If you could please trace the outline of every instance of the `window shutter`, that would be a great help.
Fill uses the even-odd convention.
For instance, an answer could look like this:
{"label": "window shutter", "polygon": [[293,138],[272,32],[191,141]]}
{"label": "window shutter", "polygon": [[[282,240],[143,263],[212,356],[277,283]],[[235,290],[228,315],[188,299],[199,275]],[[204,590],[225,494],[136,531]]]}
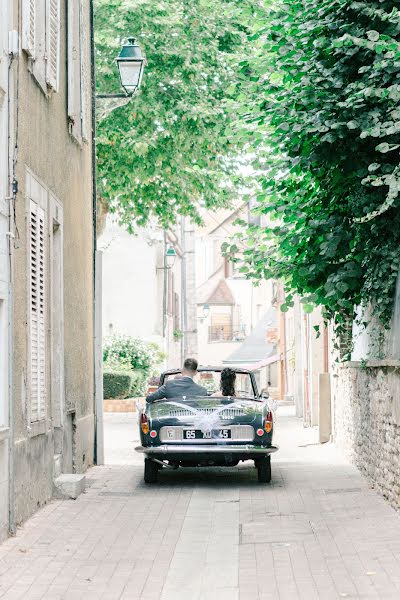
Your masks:
{"label": "window shutter", "polygon": [[91,136],[91,72],[89,34],[90,29],[89,10],[87,0],[81,0],[80,13],[80,27],[81,37],[80,41],[81,45],[81,55],[80,59],[81,63],[81,108],[82,130],[82,136],[85,141],[89,141]]}
{"label": "window shutter", "polygon": [[45,211],[31,199],[30,206],[30,263],[29,267],[30,289],[30,389],[31,411],[31,423],[45,418],[46,394],[46,295],[45,281],[46,261],[46,230]]}
{"label": "window shutter", "polygon": [[22,48],[33,58],[35,58],[36,25],[36,15],[37,11],[36,6],[36,0],[23,0],[22,9]]}
{"label": "window shutter", "polygon": [[81,86],[81,40],[80,23],[81,17],[80,4],[80,0],[68,0],[68,115],[70,123],[70,134],[79,142],[81,142],[82,136],[82,127]]}
{"label": "window shutter", "polygon": [[46,43],[47,47],[46,78],[47,83],[53,90],[58,91],[59,63],[60,26],[60,0],[47,0],[47,20]]}

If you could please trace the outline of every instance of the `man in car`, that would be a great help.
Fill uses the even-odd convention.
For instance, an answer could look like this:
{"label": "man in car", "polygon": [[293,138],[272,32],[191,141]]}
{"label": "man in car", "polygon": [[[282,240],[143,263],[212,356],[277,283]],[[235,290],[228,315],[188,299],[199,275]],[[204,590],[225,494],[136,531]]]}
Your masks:
{"label": "man in car", "polygon": [[181,374],[182,376],[178,379],[169,380],[153,393],[147,396],[146,401],[148,402],[152,402],[159,399],[188,397],[203,396],[207,396],[207,390],[193,381],[197,373],[198,363],[196,359],[191,358],[187,358],[184,362]]}

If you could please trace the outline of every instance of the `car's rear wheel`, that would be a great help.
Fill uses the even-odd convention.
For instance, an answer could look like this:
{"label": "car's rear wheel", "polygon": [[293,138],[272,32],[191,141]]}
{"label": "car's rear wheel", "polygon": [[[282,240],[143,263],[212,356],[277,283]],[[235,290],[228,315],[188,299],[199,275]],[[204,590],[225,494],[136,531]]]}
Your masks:
{"label": "car's rear wheel", "polygon": [[159,468],[158,469],[158,464],[153,461],[150,459],[146,458],[144,462],[144,479],[145,483],[149,484],[158,482],[157,481],[157,477]]}
{"label": "car's rear wheel", "polygon": [[271,480],[271,459],[270,454],[257,460],[255,464],[257,469],[258,477],[258,481],[261,483],[269,483]]}

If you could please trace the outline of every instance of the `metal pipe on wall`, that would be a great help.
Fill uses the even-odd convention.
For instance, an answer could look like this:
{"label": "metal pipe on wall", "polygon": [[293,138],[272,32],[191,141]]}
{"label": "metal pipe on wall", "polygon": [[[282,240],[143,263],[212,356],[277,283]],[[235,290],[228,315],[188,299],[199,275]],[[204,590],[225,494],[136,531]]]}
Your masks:
{"label": "metal pipe on wall", "polygon": [[187,336],[189,335],[188,328],[187,301],[187,270],[186,247],[186,233],[185,226],[186,224],[184,215],[181,218],[181,246],[182,250],[181,269],[181,310],[182,328],[183,334],[181,340],[181,363],[186,358],[188,349],[188,343]]}
{"label": "metal pipe on wall", "polygon": [[[14,205],[17,195],[17,185],[15,179],[15,171],[17,156],[17,147],[12,134],[12,126],[14,122],[14,116],[11,111],[11,98],[14,94],[13,86],[14,82],[12,67],[14,57],[9,57],[7,91],[7,143],[8,147],[7,164],[8,213],[8,294],[7,298],[8,318],[8,422],[9,429],[8,444],[8,529],[11,536],[16,534],[15,508],[14,457],[14,440],[15,434],[13,392],[13,296],[12,292],[13,286],[13,241],[15,234],[15,226],[13,218],[14,212]],[[10,25],[12,15],[8,15]],[[16,86],[20,83],[17,77]],[[9,9],[12,4],[8,3]]]}
{"label": "metal pipe on wall", "polygon": [[92,130],[91,141],[92,181],[92,251],[93,287],[93,317],[92,321],[93,331],[93,378],[95,429],[94,434],[94,462],[99,465],[104,463],[103,403],[102,366],[102,305],[101,301],[102,287],[102,268],[101,253],[97,253],[97,196],[96,173],[96,98],[95,91],[96,87],[95,70],[94,18],[93,0],[89,0],[90,22],[90,48],[91,70],[91,91],[92,95],[91,110],[91,126]]}

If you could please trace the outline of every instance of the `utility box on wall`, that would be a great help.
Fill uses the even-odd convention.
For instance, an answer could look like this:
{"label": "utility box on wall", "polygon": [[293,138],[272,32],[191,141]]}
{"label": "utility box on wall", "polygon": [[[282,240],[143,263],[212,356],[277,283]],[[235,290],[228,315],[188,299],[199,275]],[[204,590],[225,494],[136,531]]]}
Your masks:
{"label": "utility box on wall", "polygon": [[331,435],[331,400],[330,377],[330,373],[319,373],[319,424],[319,442],[324,443],[330,441]]}

